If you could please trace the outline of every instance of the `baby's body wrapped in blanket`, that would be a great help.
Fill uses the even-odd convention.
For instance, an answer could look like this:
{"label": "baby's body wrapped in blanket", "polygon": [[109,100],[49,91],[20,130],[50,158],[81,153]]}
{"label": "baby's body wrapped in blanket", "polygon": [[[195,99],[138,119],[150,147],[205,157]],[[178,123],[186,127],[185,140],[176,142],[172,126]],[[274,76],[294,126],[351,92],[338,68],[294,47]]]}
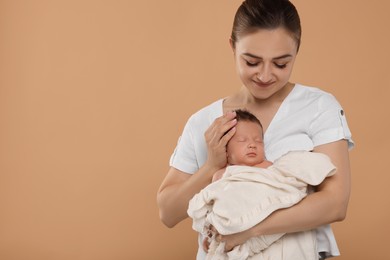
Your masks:
{"label": "baby's body wrapped in blanket", "polygon": [[[221,235],[234,234],[248,229],[259,223],[276,210],[289,207],[297,203],[307,195],[308,185],[315,186],[319,184],[327,177],[333,175],[336,169],[327,156],[323,154],[303,151],[292,151],[281,157],[271,166],[266,169],[262,168],[245,166],[230,166],[226,168],[223,178],[209,185],[191,199],[188,210],[188,214],[193,220],[193,229],[206,235],[211,224]],[[212,237],[207,259],[318,259],[316,248],[314,231],[297,233],[268,235],[250,239],[242,245],[238,246],[228,253],[224,253],[224,244],[218,242]]]}

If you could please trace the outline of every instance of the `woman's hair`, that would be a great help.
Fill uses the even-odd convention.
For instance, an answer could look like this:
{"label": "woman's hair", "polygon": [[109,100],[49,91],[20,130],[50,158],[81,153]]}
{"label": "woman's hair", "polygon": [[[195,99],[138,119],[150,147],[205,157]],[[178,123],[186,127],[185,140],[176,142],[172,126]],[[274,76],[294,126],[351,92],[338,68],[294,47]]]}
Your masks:
{"label": "woman's hair", "polygon": [[299,49],[301,37],[301,28],[299,15],[294,5],[289,0],[245,0],[238,9],[235,15],[231,37],[233,48],[240,37],[260,29],[266,29],[270,30],[279,28],[281,27],[287,30],[295,40],[297,44],[297,50]]}

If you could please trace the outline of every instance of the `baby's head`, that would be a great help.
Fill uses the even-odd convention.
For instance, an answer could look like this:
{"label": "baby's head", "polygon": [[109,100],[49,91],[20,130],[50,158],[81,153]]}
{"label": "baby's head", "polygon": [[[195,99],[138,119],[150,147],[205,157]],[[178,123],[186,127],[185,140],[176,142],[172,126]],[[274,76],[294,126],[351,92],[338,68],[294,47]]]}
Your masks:
{"label": "baby's head", "polygon": [[242,165],[253,166],[262,163],[265,159],[264,147],[263,140],[263,129],[261,124],[257,117],[251,113],[245,110],[236,110],[236,118],[237,120],[236,131],[234,135],[230,140],[227,145],[227,151],[228,163],[231,165]]}

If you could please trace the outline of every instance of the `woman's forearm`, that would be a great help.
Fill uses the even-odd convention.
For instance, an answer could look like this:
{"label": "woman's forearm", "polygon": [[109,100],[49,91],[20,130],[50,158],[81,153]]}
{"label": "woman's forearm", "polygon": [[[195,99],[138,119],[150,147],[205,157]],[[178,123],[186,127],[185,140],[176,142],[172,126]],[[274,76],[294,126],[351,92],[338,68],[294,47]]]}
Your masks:
{"label": "woman's forearm", "polygon": [[248,230],[234,234],[222,236],[220,240],[225,242],[225,250],[229,251],[236,246],[245,243],[249,238],[267,235],[298,232],[313,229],[319,226],[344,219],[347,206],[344,199],[332,199],[333,193],[329,191],[324,190],[312,194],[308,196],[299,203],[289,208],[277,210],[261,222]]}
{"label": "woman's forearm", "polygon": [[333,195],[330,193],[324,192],[322,193],[313,193],[307,197],[298,204],[290,208],[278,210],[272,214],[258,225],[253,228],[252,232],[252,236],[267,235],[279,233],[289,233],[303,231],[313,229],[325,224],[343,220],[345,216],[341,212],[343,211],[336,208],[342,208],[342,205],[336,205],[341,202],[339,201],[328,198]]}
{"label": "woman's forearm", "polygon": [[350,171],[348,150],[346,141],[342,141],[344,140],[321,146],[316,148],[314,152],[320,152],[328,155],[337,169],[336,173],[331,177],[326,178],[322,184],[317,187],[317,191],[309,195],[299,203],[293,207],[276,211],[252,230],[257,235],[263,235],[279,233],[288,233],[312,229],[325,224],[343,220],[346,216],[350,193]]}
{"label": "woman's forearm", "polygon": [[188,216],[187,211],[189,202],[192,197],[211,182],[212,176],[217,169],[204,165],[197,173],[191,174],[187,174],[172,168],[169,171],[167,176],[161,186],[158,192],[157,199],[159,210],[160,218],[167,227],[173,227]]}

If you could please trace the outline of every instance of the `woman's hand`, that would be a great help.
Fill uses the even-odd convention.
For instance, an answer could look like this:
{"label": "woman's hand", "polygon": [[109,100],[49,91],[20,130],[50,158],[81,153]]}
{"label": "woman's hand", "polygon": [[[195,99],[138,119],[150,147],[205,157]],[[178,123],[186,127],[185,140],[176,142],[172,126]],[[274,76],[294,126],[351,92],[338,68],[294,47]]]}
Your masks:
{"label": "woman's hand", "polygon": [[234,247],[238,246],[243,244],[252,237],[251,235],[251,231],[250,229],[241,232],[229,235],[218,235],[216,236],[216,240],[219,242],[224,242],[225,244],[225,252],[229,252],[234,249]]}
{"label": "woman's hand", "polygon": [[233,250],[234,248],[235,247],[243,244],[248,240],[254,236],[254,234],[251,229],[246,230],[238,233],[227,235],[222,235],[212,226],[210,226],[210,234],[214,234],[210,235],[203,240],[203,248],[205,252],[208,252],[209,246],[209,238],[213,237],[214,236],[216,241],[221,243],[222,242],[226,243],[225,244],[225,252],[229,252]]}
{"label": "woman's hand", "polygon": [[221,168],[225,167],[227,163],[226,146],[228,142],[234,134],[236,130],[235,125],[237,124],[236,115],[235,111],[230,111],[215,120],[205,133],[205,139],[207,144],[208,150],[208,158],[206,163],[213,168],[221,169]]}

